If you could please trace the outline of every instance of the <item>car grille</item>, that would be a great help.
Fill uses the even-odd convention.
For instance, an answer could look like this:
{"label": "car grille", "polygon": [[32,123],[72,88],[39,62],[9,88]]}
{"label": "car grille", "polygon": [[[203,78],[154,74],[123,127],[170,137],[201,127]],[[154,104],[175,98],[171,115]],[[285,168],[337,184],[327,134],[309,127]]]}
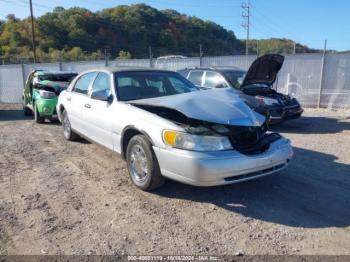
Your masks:
{"label": "car grille", "polygon": [[269,149],[271,143],[281,138],[279,134],[276,133],[266,134],[267,129],[267,125],[265,124],[259,127],[231,127],[230,132],[228,136],[232,145],[234,149],[245,155],[250,155],[259,154],[264,152]]}

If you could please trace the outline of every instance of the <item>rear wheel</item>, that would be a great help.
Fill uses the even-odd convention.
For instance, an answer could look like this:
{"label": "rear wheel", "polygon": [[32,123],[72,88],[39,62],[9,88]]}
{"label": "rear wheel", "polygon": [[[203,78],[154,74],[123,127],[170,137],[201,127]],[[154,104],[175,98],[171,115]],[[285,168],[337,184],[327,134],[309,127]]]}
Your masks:
{"label": "rear wheel", "polygon": [[23,104],[22,102],[23,108],[23,114],[26,116],[31,116],[33,113],[31,109],[30,109],[26,106],[24,98],[22,98],[23,100]]}
{"label": "rear wheel", "polygon": [[127,161],[128,171],[131,179],[134,184],[139,188],[145,191],[150,191],[164,185],[165,179],[161,174],[158,162],[155,155],[153,151],[150,143],[145,136],[141,135],[136,135],[130,139],[127,149]]}
{"label": "rear wheel", "polygon": [[66,110],[65,109],[62,113],[62,124],[64,136],[67,140],[72,141],[73,141],[79,138],[79,136],[72,130],[71,125],[69,120],[68,115]]}
{"label": "rear wheel", "polygon": [[45,121],[44,117],[40,116],[39,112],[38,111],[37,107],[34,103],[34,114],[35,122],[38,123],[44,123],[44,119]]}

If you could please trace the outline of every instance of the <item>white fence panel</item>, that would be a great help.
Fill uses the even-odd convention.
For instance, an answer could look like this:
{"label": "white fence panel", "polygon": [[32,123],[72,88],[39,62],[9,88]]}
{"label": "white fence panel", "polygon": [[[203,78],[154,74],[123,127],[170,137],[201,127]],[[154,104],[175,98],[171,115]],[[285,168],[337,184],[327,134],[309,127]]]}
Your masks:
{"label": "white fence panel", "polygon": [[322,54],[309,54],[305,55],[289,55],[285,56],[285,61],[281,70],[278,76],[276,85],[279,92],[289,94],[296,97],[300,101],[303,106],[309,106],[313,107],[317,106],[321,81],[322,59]]}
{"label": "white fence panel", "polygon": [[257,57],[255,55],[253,56],[230,56],[210,57],[203,57],[203,66],[207,67],[224,66],[230,66],[239,68],[247,71],[251,64]]}
{"label": "white fence panel", "polygon": [[[286,55],[284,64],[276,82],[275,87],[279,92],[290,94],[298,98],[302,105],[306,107],[317,107],[319,102],[321,107],[345,107],[350,108],[350,54],[327,54],[324,61],[324,69],[322,75],[322,54],[298,54],[296,55]],[[57,70],[80,72],[94,68],[105,67],[105,60],[98,61],[67,62],[61,63],[47,63],[23,65],[4,65],[0,66],[0,102],[9,103],[20,103],[23,86],[25,80],[30,71],[34,69]],[[251,64],[256,58],[256,56],[223,56],[219,57],[202,57],[202,66],[206,67],[223,66],[232,66],[247,70]],[[200,58],[196,57],[194,58],[176,59],[153,60],[154,67],[160,69],[174,70],[174,71],[188,67],[195,67],[200,65]],[[151,65],[149,59],[119,59],[108,61],[108,67],[134,67],[149,68]]]}
{"label": "white fence panel", "polygon": [[118,59],[110,61],[109,61],[108,65],[114,67],[134,67],[145,68],[149,68],[150,66],[150,60],[148,59]]}
{"label": "white fence panel", "polygon": [[327,54],[325,61],[325,69],[330,69],[324,71],[323,78],[321,102],[322,107],[350,107],[350,54]]}
{"label": "white fence panel", "polygon": [[64,71],[68,71],[75,72],[79,73],[83,71],[95,68],[103,67],[105,66],[105,62],[104,60],[101,60],[97,61],[91,61],[73,62],[68,62],[62,63],[62,70]]}
{"label": "white fence panel", "polygon": [[171,70],[175,71],[189,67],[192,67],[199,66],[200,62],[200,59],[196,57],[197,58],[182,58],[164,59],[156,60],[155,63],[155,68],[160,69]]}
{"label": "white fence panel", "polygon": [[59,65],[58,63],[38,63],[34,64],[25,64],[24,67],[24,75],[25,79],[26,79],[30,72],[35,69],[49,70],[52,71],[58,71],[60,70]]}
{"label": "white fence panel", "polygon": [[5,65],[1,66],[0,71],[0,102],[7,103],[21,103],[22,101],[23,80],[22,73],[22,65]]}

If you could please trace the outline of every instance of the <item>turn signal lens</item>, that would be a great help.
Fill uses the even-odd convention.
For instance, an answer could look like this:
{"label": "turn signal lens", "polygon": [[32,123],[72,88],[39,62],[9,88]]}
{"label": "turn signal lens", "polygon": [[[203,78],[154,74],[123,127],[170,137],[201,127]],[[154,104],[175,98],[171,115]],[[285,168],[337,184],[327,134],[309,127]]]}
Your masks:
{"label": "turn signal lens", "polygon": [[168,144],[168,145],[175,146],[176,144],[176,139],[177,133],[174,131],[165,131],[163,135],[164,138],[164,142]]}

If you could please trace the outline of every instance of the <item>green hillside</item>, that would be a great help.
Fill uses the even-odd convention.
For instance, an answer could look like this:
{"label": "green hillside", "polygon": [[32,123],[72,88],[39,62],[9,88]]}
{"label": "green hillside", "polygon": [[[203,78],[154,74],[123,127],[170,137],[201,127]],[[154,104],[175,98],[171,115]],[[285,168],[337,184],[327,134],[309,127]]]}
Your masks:
{"label": "green hillside", "polygon": [[[94,13],[86,9],[77,7],[68,9],[58,7],[35,20],[36,32],[37,56],[40,61],[74,60],[95,59],[103,58],[106,47],[112,60],[117,57],[128,58],[147,58],[149,53],[149,46],[151,46],[155,57],[160,55],[177,54],[188,56],[198,56],[201,42],[205,56],[243,54],[245,49],[245,42],[237,39],[233,31],[230,31],[215,23],[179,13],[173,10],[158,10],[144,4],[126,5],[102,10]],[[31,32],[30,18],[18,19],[13,15],[8,15],[6,21],[0,21],[0,58],[6,62],[17,62],[32,57]],[[259,47],[260,53],[274,52],[279,53],[290,53],[292,49],[292,41],[283,39],[259,40]],[[317,51],[298,44],[297,52],[312,52]],[[251,40],[251,52],[256,53],[256,40]]]}

